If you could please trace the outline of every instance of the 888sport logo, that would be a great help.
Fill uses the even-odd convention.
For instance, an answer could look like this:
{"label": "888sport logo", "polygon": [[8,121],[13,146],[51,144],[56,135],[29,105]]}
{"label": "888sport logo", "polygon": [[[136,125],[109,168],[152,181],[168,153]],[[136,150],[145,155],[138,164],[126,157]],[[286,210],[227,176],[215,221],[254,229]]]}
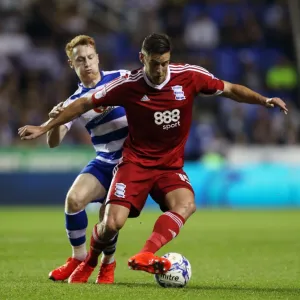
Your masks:
{"label": "888sport logo", "polygon": [[166,130],[180,126],[180,111],[179,109],[175,109],[173,110],[168,110],[161,112],[155,112],[154,115],[154,121],[156,125],[163,125],[163,129]]}

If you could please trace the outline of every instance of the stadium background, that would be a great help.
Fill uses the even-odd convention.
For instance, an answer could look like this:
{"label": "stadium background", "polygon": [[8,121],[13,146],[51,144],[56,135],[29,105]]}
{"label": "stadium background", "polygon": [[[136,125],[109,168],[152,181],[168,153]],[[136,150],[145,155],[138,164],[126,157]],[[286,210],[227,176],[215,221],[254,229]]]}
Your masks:
{"label": "stadium background", "polygon": [[[0,299],[13,300],[138,299],[148,300],[221,299],[300,299],[299,248],[300,206],[300,128],[299,65],[296,54],[300,54],[300,1],[232,0],[44,0],[0,0],[0,283]],[[95,37],[103,70],[134,68],[139,67],[138,54],[143,37],[153,31],[167,32],[172,38],[174,45],[173,60],[202,65],[222,79],[243,84],[268,96],[280,96],[287,101],[290,113],[286,116],[275,110],[268,110],[262,107],[239,104],[224,98],[200,98],[195,101],[193,123],[186,149],[186,169],[195,190],[198,210],[185,225],[180,235],[159,251],[158,256],[168,252],[182,253],[190,260],[193,271],[192,279],[186,289],[172,290],[159,288],[149,274],[127,270],[127,259],[139,250],[152,230],[153,223],[160,213],[150,200],[139,218],[128,220],[120,235],[117,253],[116,285],[110,286],[97,286],[91,282],[97,277],[94,273],[88,285],[75,286],[48,281],[48,272],[63,263],[71,251],[65,232],[63,206],[66,192],[79,171],[94,155],[88,136],[79,123],[75,125],[59,148],[48,149],[44,138],[29,142],[21,142],[17,135],[17,128],[26,124],[39,124],[45,121],[52,107],[69,96],[77,88],[77,78],[68,67],[64,50],[65,43],[79,33]],[[95,208],[90,207],[87,240],[98,217]]]}
{"label": "stadium background", "polygon": [[279,96],[287,101],[290,113],[286,116],[275,110],[268,110],[263,107],[239,104],[221,97],[196,99],[193,122],[186,148],[186,169],[195,188],[198,206],[300,206],[300,160],[298,144],[300,139],[300,101],[295,47],[299,31],[297,16],[294,21],[289,12],[298,9],[283,1],[250,1],[236,0],[218,1],[214,0],[204,1],[120,0],[60,1],[23,0],[19,1],[0,1],[1,16],[0,27],[0,180],[1,195],[0,204],[62,204],[66,191],[78,172],[94,154],[87,134],[80,124],[76,124],[59,148],[47,150],[45,138],[30,142],[21,142],[17,135],[17,128],[26,124],[39,124],[45,121],[51,108],[74,92],[77,85],[77,78],[67,64],[63,46],[75,35],[85,33],[95,38],[100,56],[101,68],[105,70],[120,69],[132,69],[140,67],[138,54],[143,37],[154,31],[165,32],[173,38],[173,61],[200,64],[222,79],[243,84],[267,96]]}

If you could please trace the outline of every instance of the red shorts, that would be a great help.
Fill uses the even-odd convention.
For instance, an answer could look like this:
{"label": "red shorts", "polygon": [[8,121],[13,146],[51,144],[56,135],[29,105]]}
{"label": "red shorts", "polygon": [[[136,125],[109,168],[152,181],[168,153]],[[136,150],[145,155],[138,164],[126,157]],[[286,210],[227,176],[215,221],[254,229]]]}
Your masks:
{"label": "red shorts", "polygon": [[150,194],[154,201],[158,203],[162,211],[168,210],[164,203],[165,195],[170,192],[179,188],[186,188],[190,190],[194,193],[193,189],[186,174],[183,169],[167,170],[152,169],[139,166],[131,162],[126,161],[121,163],[115,167],[114,174],[110,188],[108,192],[106,203],[113,203],[125,206],[130,209],[129,217],[138,217],[145,204],[148,196]]}

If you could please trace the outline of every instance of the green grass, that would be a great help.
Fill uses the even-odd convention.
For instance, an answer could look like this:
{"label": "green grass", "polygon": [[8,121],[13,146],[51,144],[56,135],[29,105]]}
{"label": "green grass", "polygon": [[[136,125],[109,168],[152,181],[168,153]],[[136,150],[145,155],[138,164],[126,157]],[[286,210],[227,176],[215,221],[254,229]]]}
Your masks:
{"label": "green grass", "polygon": [[[127,269],[127,259],[141,248],[152,229],[153,224],[159,212],[144,212],[140,218],[128,221],[120,236],[117,254],[116,284],[111,286],[101,286],[93,284],[96,272],[87,285],[72,285],[54,282],[47,279],[49,271],[62,263],[71,254],[64,228],[64,220],[62,209],[46,208],[0,208],[0,299],[52,299],[56,300],[97,299],[123,300],[128,299],[173,299],[300,299],[300,211],[215,211],[203,210],[194,215],[185,226],[180,235],[158,253],[163,254],[170,251],[182,253],[190,260],[193,272],[191,281],[185,289],[163,289],[156,284],[152,275]],[[97,215],[92,212],[89,216],[89,234],[92,225],[96,222]]]}

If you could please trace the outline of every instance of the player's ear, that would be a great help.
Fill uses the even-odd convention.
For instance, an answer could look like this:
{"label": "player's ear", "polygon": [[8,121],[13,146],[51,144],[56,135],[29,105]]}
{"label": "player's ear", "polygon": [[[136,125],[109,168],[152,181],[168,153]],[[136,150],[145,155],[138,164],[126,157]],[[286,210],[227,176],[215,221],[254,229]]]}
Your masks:
{"label": "player's ear", "polygon": [[145,64],[144,59],[145,59],[145,55],[141,52],[139,52],[139,59],[142,64]]}
{"label": "player's ear", "polygon": [[71,60],[69,58],[68,63],[71,69],[73,69],[73,65]]}

